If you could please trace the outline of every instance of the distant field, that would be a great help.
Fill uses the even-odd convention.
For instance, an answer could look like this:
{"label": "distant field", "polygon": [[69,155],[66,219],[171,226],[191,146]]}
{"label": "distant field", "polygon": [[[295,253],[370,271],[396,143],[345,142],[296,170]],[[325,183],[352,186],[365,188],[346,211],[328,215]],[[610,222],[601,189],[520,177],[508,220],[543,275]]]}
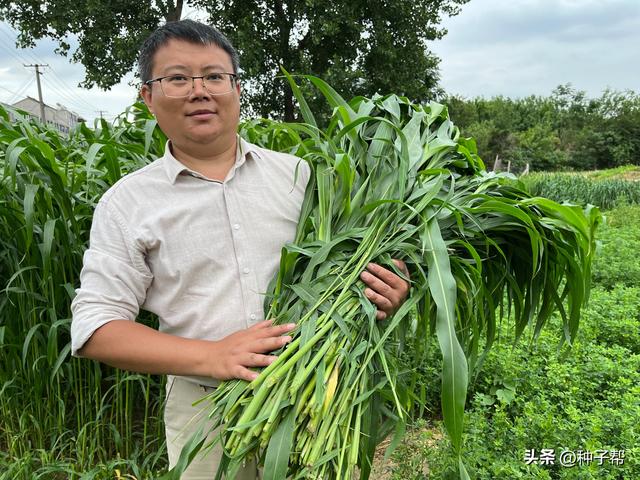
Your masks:
{"label": "distant field", "polygon": [[615,179],[633,181],[640,181],[640,166],[632,165],[627,165],[611,169],[580,172],[582,174],[588,177],[588,178],[601,180],[606,179]]}
{"label": "distant field", "polygon": [[581,204],[592,204],[604,209],[611,209],[624,204],[640,204],[640,166],[626,166],[614,169],[584,172],[571,172],[535,173],[521,176],[520,179],[533,195],[546,197],[559,202],[569,202]]}

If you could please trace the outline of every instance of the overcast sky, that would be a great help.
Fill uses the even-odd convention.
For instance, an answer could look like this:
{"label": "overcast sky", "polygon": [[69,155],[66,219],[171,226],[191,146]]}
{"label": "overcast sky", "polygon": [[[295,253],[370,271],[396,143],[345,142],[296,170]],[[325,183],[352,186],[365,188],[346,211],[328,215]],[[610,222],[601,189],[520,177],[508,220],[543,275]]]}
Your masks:
{"label": "overcast sky", "polygon": [[[441,83],[447,92],[467,97],[500,95],[518,97],[534,94],[547,96],[557,85],[569,83],[592,96],[598,96],[606,88],[640,91],[640,0],[471,0],[456,17],[444,19],[444,25],[450,32],[441,40],[433,43],[430,48],[441,58]],[[44,101],[52,106],[59,102],[90,120],[98,116],[101,109],[105,118],[112,119],[135,99],[135,88],[127,84],[133,79],[131,75],[107,92],[96,89],[89,91],[77,88],[84,75],[83,67],[53,53],[56,44],[49,41],[40,41],[35,49],[19,50],[14,47],[16,33],[7,25],[0,22],[0,101],[11,103],[27,95],[37,98],[34,68],[24,68],[23,64],[45,63],[49,65],[42,77]]]}
{"label": "overcast sky", "polygon": [[605,88],[640,91],[640,0],[471,0],[456,17],[448,18],[443,22],[449,32],[441,41],[433,43],[432,49],[441,59],[441,82],[446,91],[468,97],[501,95],[513,97],[521,97],[533,94],[548,95],[557,85],[569,83],[592,96],[599,96]]}

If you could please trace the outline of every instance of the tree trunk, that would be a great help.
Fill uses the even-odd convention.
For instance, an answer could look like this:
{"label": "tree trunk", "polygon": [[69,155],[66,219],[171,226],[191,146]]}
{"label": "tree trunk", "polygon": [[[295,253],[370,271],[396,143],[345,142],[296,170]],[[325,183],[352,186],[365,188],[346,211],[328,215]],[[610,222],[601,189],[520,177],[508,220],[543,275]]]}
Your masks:
{"label": "tree trunk", "polygon": [[284,120],[287,122],[291,122],[295,121],[294,112],[294,108],[293,93],[289,85],[286,85],[284,89]]}
{"label": "tree trunk", "polygon": [[[273,5],[274,11],[278,20],[279,40],[279,51],[280,62],[285,63],[286,60],[292,58],[289,43],[291,31],[293,26],[294,12],[294,3],[290,1],[286,2],[287,11],[285,12],[283,4],[281,0],[276,0]],[[283,90],[284,110],[284,121],[289,122],[294,121],[294,107],[293,94],[291,89],[285,81],[285,86]],[[285,65],[285,68],[291,68],[291,65]]]}
{"label": "tree trunk", "polygon": [[493,172],[497,172],[501,170],[501,160],[499,156],[500,155],[496,155],[493,166],[492,170]]}
{"label": "tree trunk", "polygon": [[167,11],[165,15],[165,20],[168,22],[176,21],[180,20],[182,12],[183,4],[183,0],[177,0],[174,6],[167,4]]}

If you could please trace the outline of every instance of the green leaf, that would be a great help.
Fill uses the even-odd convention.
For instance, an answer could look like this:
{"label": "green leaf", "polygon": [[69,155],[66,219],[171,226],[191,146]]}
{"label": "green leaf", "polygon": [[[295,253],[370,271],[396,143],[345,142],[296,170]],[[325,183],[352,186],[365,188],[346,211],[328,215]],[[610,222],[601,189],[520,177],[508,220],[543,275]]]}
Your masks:
{"label": "green leaf", "polygon": [[159,480],[180,480],[184,472],[191,463],[196,454],[200,451],[207,438],[208,432],[205,432],[204,424],[200,424],[190,438],[184,445],[175,466],[165,474],[161,476]]}
{"label": "green leaf", "polygon": [[406,432],[406,425],[405,421],[401,420],[396,423],[394,434],[391,441],[385,451],[384,460],[388,460],[392,454],[398,446],[404,437]]}
{"label": "green leaf", "polygon": [[456,335],[456,316],[455,312],[456,298],[456,282],[451,272],[449,257],[437,220],[433,219],[425,225],[423,238],[425,249],[425,258],[429,272],[428,280],[430,292],[437,307],[436,322],[436,332],[443,358],[442,392],[441,397],[444,423],[455,450],[460,451],[462,444],[462,435],[464,411],[468,381],[468,370],[466,358]]}
{"label": "green leaf", "polygon": [[496,392],[496,396],[498,400],[502,403],[506,404],[510,404],[515,398],[515,392],[511,389],[505,388],[507,389],[497,389]]}
{"label": "green leaf", "polygon": [[294,81],[293,76],[288,73],[281,64],[280,68],[284,74],[288,81],[294,95],[299,104],[303,119],[308,124],[317,127],[316,123],[315,118],[308,105],[308,104],[296,82]]}
{"label": "green leaf", "polygon": [[70,352],[71,348],[71,343],[67,343],[60,352],[52,368],[50,378],[53,383],[57,374],[64,361],[66,360]]}
{"label": "green leaf", "polygon": [[88,149],[84,157],[85,159],[86,169],[87,175],[88,177],[93,168],[95,163],[96,157],[99,151],[104,147],[104,143],[93,143]]}
{"label": "green leaf", "polygon": [[32,326],[27,333],[24,340],[22,350],[22,363],[25,368],[27,367],[27,357],[33,338],[37,332],[37,331],[41,326],[45,326],[41,323]]}
{"label": "green leaf", "polygon": [[149,154],[150,147],[153,140],[153,135],[155,130],[157,126],[157,121],[154,119],[149,119],[145,121],[144,127],[145,135],[144,148],[144,152],[145,156]]}
{"label": "green leaf", "polygon": [[26,235],[25,250],[29,250],[32,241],[34,220],[34,202],[35,196],[38,190],[39,186],[34,184],[27,184],[25,187],[25,192],[23,204],[25,220],[25,233]]}
{"label": "green leaf", "polygon": [[289,460],[293,439],[293,435],[295,420],[295,410],[292,408],[279,425],[269,442],[266,453],[264,465],[264,480],[286,480]]}

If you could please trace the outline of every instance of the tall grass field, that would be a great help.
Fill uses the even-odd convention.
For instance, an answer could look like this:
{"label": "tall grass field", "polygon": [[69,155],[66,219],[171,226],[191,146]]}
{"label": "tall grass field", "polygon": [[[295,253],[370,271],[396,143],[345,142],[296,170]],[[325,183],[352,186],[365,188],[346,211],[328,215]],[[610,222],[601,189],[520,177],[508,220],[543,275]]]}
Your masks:
{"label": "tall grass field", "polygon": [[160,378],[117,371],[94,362],[70,358],[70,303],[76,287],[90,228],[93,209],[103,192],[123,175],[142,166],[163,150],[165,139],[147,114],[134,107],[130,113],[136,119],[127,122],[124,116],[112,126],[103,121],[93,130],[82,125],[67,136],[26,120],[10,123],[6,112],[0,110],[0,346],[0,479],[60,478],[112,478],[116,468],[140,478],[152,476],[165,466],[161,413],[162,387]]}
{"label": "tall grass field", "polygon": [[521,181],[526,185],[532,194],[542,196],[560,202],[567,201],[584,205],[592,204],[604,209],[611,209],[619,205],[628,204],[640,204],[640,176],[637,169],[618,169],[607,170],[594,173],[537,173],[521,177]]}
{"label": "tall grass field", "polygon": [[[162,154],[166,139],[144,107],[137,104],[112,124],[101,121],[92,130],[83,124],[67,136],[26,120],[10,122],[7,112],[0,110],[0,480],[55,479],[155,479],[166,471],[163,418],[163,378],[120,371],[92,361],[70,358],[70,307],[88,239],[93,209],[101,195],[118,179]],[[580,177],[558,180],[550,175],[536,184],[534,176],[527,180],[528,189],[557,200],[593,204],[609,209],[594,269],[595,286],[574,348],[558,350],[561,322],[558,318],[534,341],[525,337],[515,348],[511,346],[512,331],[505,324],[499,329],[500,342],[487,357],[484,369],[473,380],[467,403],[465,458],[472,479],[640,479],[640,400],[640,209],[635,184],[607,183],[617,179]],[[430,349],[407,352],[406,365],[422,365],[411,373],[416,394],[424,403],[413,415],[413,426],[391,458],[378,457],[371,479],[450,478],[456,466],[436,411],[440,412],[439,352],[436,343]],[[624,462],[573,466],[526,464],[526,449],[624,450]],[[154,326],[156,319],[146,314],[140,320]],[[548,184],[558,181],[557,195],[552,193]]]}

